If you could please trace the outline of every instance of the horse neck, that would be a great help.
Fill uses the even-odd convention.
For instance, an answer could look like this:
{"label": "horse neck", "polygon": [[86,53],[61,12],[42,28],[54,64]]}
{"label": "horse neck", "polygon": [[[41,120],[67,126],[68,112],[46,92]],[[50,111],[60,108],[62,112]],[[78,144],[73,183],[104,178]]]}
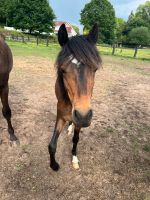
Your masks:
{"label": "horse neck", "polygon": [[2,38],[4,37],[0,35],[0,47],[1,49],[0,50],[2,50],[4,46],[5,42],[4,38]]}
{"label": "horse neck", "polygon": [[64,85],[64,83],[62,75],[59,73],[58,72],[58,76],[56,82],[56,88],[55,86],[56,90],[55,88],[56,95],[58,99],[58,102],[60,100],[64,100],[66,102],[70,103],[70,98],[69,100],[68,94]]}
{"label": "horse neck", "polygon": [[5,36],[2,34],[0,34],[0,40],[4,42],[5,40]]}
{"label": "horse neck", "polygon": [[4,42],[3,38],[0,36],[0,44],[2,45]]}

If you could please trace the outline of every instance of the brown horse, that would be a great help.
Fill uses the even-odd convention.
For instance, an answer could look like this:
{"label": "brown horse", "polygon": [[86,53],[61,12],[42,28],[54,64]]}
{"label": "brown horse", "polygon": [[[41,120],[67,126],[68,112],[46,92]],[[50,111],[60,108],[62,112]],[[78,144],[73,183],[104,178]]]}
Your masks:
{"label": "brown horse", "polygon": [[17,138],[14,133],[14,130],[11,123],[11,110],[9,106],[8,99],[9,87],[8,82],[9,78],[9,74],[13,66],[13,60],[11,51],[7,44],[5,43],[5,39],[3,35],[1,33],[0,36],[0,96],[2,104],[2,112],[4,117],[7,121],[8,127],[8,132],[10,136],[10,141],[16,141],[17,139]]}
{"label": "brown horse", "polygon": [[74,168],[79,168],[78,161],[76,154],[77,144],[79,140],[79,133],[82,127],[87,127],[90,125],[93,113],[91,107],[90,103],[94,84],[95,72],[99,68],[101,61],[99,54],[96,48],[96,44],[98,36],[98,28],[96,24],[95,24],[90,32],[87,36],[76,36],[69,39],[66,28],[64,24],[62,24],[59,30],[58,35],[58,40],[62,48],[59,54],[56,62],[57,74],[57,78],[56,82],[55,89],[56,96],[58,100],[57,109],[57,118],[53,135],[51,141],[49,145],[50,163],[50,167],[55,171],[59,170],[59,164],[55,161],[55,156],[57,145],[57,141],[60,134],[66,122],[69,121],[69,124],[74,124],[73,148],[72,150],[73,160],[72,160]]}

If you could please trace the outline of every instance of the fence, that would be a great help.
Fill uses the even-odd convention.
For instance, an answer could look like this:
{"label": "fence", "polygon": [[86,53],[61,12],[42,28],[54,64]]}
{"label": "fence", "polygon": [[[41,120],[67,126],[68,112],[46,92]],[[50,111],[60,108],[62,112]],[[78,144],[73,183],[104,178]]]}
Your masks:
{"label": "fence", "polygon": [[111,46],[101,45],[97,45],[98,50],[103,54],[117,56],[119,56],[133,58],[138,58],[143,59],[150,60],[150,49],[148,48],[136,48],[138,47],[133,48],[129,48],[121,46],[121,47],[115,45]]}
{"label": "fence", "polygon": [[[108,55],[127,57],[132,58],[136,58],[150,60],[150,49],[146,48],[134,48],[120,47],[116,45],[110,46],[112,45],[99,45],[98,43],[97,47],[100,52],[100,53]],[[40,36],[22,35],[11,35],[6,37],[7,40],[11,40],[24,43],[33,43],[37,45],[41,45],[40,44],[44,45],[48,47],[50,43],[57,43],[57,38],[53,36],[54,37],[50,36],[44,38],[38,37]]]}
{"label": "fence", "polygon": [[49,46],[49,43],[55,42],[57,41],[56,38],[51,36],[52,37],[47,36],[49,37],[42,38],[38,36],[25,36],[21,35],[23,36],[18,35],[20,36],[16,35],[9,35],[11,36],[6,36],[7,41],[8,40],[11,40],[25,43],[29,42],[32,43],[36,43],[37,45],[42,44],[46,44],[44,45]]}

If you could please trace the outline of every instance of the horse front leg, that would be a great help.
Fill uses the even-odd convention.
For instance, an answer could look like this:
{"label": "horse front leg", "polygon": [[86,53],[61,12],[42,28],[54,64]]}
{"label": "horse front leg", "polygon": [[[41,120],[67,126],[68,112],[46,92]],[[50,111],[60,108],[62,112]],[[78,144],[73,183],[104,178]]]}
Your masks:
{"label": "horse front leg", "polygon": [[74,126],[71,120],[69,123],[69,125],[67,131],[68,136],[71,135],[74,129]]}
{"label": "horse front leg", "polygon": [[18,140],[14,133],[14,130],[12,126],[11,119],[11,110],[9,106],[8,99],[9,90],[8,83],[6,86],[2,87],[0,95],[2,104],[3,108],[2,106],[2,111],[3,115],[7,122],[8,126],[8,132],[10,136],[10,141],[16,141]]}
{"label": "horse front leg", "polygon": [[58,138],[65,124],[65,121],[63,119],[59,118],[57,118],[54,132],[51,140],[48,147],[49,152],[50,156],[50,166],[54,171],[58,171],[59,169],[60,168],[58,163],[56,162],[55,157],[57,146],[57,144]]}
{"label": "horse front leg", "polygon": [[81,128],[80,128],[76,126],[75,125],[74,131],[74,135],[72,140],[73,144],[72,153],[72,160],[73,168],[78,169],[79,169],[79,163],[78,165],[79,162],[77,156],[77,145],[79,141],[79,133]]}

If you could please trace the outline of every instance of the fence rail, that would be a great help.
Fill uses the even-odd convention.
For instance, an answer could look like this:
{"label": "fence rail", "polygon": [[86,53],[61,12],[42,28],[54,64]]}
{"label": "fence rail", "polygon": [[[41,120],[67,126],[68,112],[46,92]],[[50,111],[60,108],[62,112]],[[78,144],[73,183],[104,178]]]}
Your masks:
{"label": "fence rail", "polygon": [[26,42],[36,43],[37,45],[42,44],[46,44],[44,45],[49,46],[49,43],[56,42],[56,39],[52,37],[42,38],[38,36],[37,37],[31,36],[24,36],[10,35],[11,36],[6,36],[7,41],[8,40],[11,40],[19,42],[28,43]]}
{"label": "fence rail", "polygon": [[124,57],[137,58],[143,59],[150,60],[150,48],[136,48],[138,47],[132,48],[128,48],[123,46],[119,47],[121,46],[113,46],[115,45],[111,46],[101,45],[97,45],[98,50],[102,53],[107,55],[120,56]]}

